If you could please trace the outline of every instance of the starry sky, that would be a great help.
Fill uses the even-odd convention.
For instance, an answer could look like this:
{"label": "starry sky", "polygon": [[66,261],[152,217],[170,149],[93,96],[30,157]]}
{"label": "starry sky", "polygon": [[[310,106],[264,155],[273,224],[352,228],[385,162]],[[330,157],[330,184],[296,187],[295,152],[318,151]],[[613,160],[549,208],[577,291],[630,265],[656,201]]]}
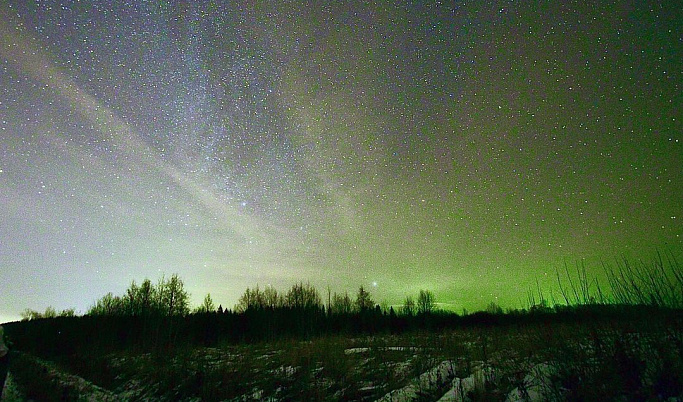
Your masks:
{"label": "starry sky", "polygon": [[448,2],[188,1],[99,1],[1,0],[0,5],[0,322],[17,319],[22,309],[73,308],[82,312],[108,291],[121,295],[132,282],[179,273],[196,306],[209,291],[216,303],[231,308],[246,287],[271,285],[283,291],[298,281],[308,281],[320,289],[353,293],[363,284],[376,300],[396,304],[420,289],[432,290],[443,309],[479,309],[494,301],[505,307],[524,306],[529,288],[553,289],[558,268],[584,260],[590,275],[601,276],[600,262],[623,256],[646,260],[659,249],[680,257],[683,246],[683,10],[679,1],[529,2],[499,1]]}

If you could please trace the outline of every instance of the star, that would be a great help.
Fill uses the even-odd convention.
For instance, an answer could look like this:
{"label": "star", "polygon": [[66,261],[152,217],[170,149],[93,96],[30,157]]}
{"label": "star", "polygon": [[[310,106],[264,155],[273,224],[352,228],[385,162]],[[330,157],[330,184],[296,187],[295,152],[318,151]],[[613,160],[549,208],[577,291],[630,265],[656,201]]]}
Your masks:
{"label": "star", "polygon": [[566,262],[583,261],[590,276],[603,277],[602,262],[625,256],[642,261],[662,250],[680,258],[683,208],[681,100],[680,13],[674,2],[627,4],[623,1],[592,6],[557,4],[542,8],[523,3],[484,8],[477,2],[456,6],[446,3],[269,3],[252,9],[230,2],[95,4],[90,7],[9,0],[0,7],[0,170],[0,261],[8,287],[0,301],[0,322],[17,318],[24,308],[86,309],[103,294],[122,292],[131,282],[178,273],[192,290],[192,302],[199,305],[208,292],[222,306],[232,306],[247,287],[270,284],[281,290],[301,281],[342,294],[355,292],[370,276],[374,300],[395,304],[423,288],[432,291],[438,301],[458,311],[485,309],[492,294],[502,307],[519,307],[531,282],[551,291],[558,286],[552,272]]}

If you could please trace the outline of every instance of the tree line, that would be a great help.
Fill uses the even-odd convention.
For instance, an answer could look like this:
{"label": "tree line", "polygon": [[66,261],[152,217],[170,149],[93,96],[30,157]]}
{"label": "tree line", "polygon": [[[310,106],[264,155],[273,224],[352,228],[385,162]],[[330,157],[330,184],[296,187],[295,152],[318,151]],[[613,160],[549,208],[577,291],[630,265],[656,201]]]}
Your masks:
{"label": "tree line", "polygon": [[422,290],[415,298],[407,297],[404,304],[396,310],[391,306],[377,304],[368,290],[361,285],[355,294],[327,292],[325,299],[312,284],[301,282],[292,285],[287,291],[281,292],[271,286],[247,288],[232,309],[215,305],[209,293],[197,308],[191,309],[189,303],[190,296],[185,288],[183,280],[177,274],[167,278],[161,278],[156,284],[146,278],[140,285],[134,281],[121,295],[115,295],[110,292],[94,302],[85,314],[79,317],[72,309],[59,312],[50,307],[44,314],[27,309],[22,322],[9,324],[8,328],[23,350],[31,350],[39,355],[74,352],[80,349],[120,349],[161,350],[186,345],[214,345],[221,342],[244,342],[290,338],[304,339],[325,334],[355,334],[385,332],[398,332],[429,325],[437,313],[447,315],[437,311],[434,296],[430,291]]}
{"label": "tree line", "polygon": [[383,303],[377,304],[368,290],[361,285],[355,294],[326,292],[325,297],[312,285],[300,281],[283,293],[270,286],[247,288],[233,308],[216,307],[210,295],[206,295],[201,305],[190,309],[189,295],[177,274],[167,279],[162,277],[156,284],[146,278],[140,285],[133,281],[128,289],[121,295],[106,294],[95,302],[84,315],[78,316],[72,308],[59,312],[50,307],[43,314],[27,309],[23,321],[4,324],[6,332],[12,339],[17,349],[32,352],[39,356],[51,357],[119,350],[148,351],[165,353],[170,349],[194,345],[215,346],[223,343],[302,339],[327,335],[354,335],[381,333],[400,333],[412,330],[437,330],[464,326],[523,325],[551,320],[565,321],[632,318],[636,316],[650,317],[659,314],[670,314],[669,310],[654,306],[641,305],[579,304],[574,306],[535,304],[528,309],[504,311],[493,302],[483,311],[462,315],[437,309],[433,292],[422,290],[415,296],[407,296],[396,309]]}
{"label": "tree line", "polygon": [[[413,316],[430,314],[436,312],[436,300],[434,294],[427,290],[420,290],[416,298],[408,295],[397,311],[391,306],[377,304],[370,293],[364,286],[360,286],[354,298],[347,292],[341,294],[328,292],[327,303],[325,303],[319,291],[308,283],[298,282],[285,292],[281,292],[272,286],[247,288],[239,298],[233,310],[224,309],[222,305],[216,307],[211,295],[207,294],[200,305],[191,310],[189,303],[190,294],[185,290],[184,281],[175,273],[168,279],[163,277],[155,284],[149,279],[145,279],[138,285],[135,280],[123,294],[117,296],[110,292],[94,302],[84,315],[94,316],[148,317],[153,316],[185,316],[189,314],[222,313],[233,312],[239,314],[260,311],[271,311],[282,309],[304,311],[321,311],[328,315],[363,314],[372,311],[379,311],[384,314],[396,314],[404,316]],[[44,318],[72,317],[77,315],[74,308],[60,311],[48,306],[44,313],[29,309],[22,312],[22,320],[32,320]]]}
{"label": "tree line", "polygon": [[161,278],[155,286],[150,280],[146,279],[138,286],[134,280],[123,295],[115,296],[110,292],[98,300],[90,308],[86,314],[92,316],[183,316],[190,313],[189,300],[189,294],[184,287],[184,283],[176,273],[168,279]]}
{"label": "tree line", "polygon": [[[328,289],[328,300],[326,306],[323,302],[320,294],[316,288],[307,283],[300,283],[293,285],[285,294],[270,286],[260,289],[258,285],[254,289],[249,288],[243,293],[235,307],[235,311],[239,313],[254,311],[272,310],[283,308],[310,310],[323,309],[329,315],[341,315],[359,313],[364,313],[374,310],[379,310],[385,314],[396,314],[392,306],[386,307],[376,304],[368,290],[364,286],[360,286],[354,298],[350,296],[348,292],[341,294],[337,293],[331,294]],[[436,308],[436,300],[433,293],[427,290],[420,290],[416,300],[411,296],[407,296],[399,309],[398,313],[406,316],[421,315],[433,313]]]}

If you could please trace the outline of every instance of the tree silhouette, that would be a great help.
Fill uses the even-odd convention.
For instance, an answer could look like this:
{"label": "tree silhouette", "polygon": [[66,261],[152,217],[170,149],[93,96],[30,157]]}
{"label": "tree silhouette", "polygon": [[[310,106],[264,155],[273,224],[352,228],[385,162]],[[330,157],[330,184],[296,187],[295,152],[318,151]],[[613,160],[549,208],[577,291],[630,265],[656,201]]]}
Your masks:
{"label": "tree silhouette", "polygon": [[181,316],[189,314],[189,294],[184,289],[184,283],[175,273],[167,282],[162,278],[158,286],[158,290],[160,298],[162,311],[168,316]]}
{"label": "tree silhouette", "polygon": [[499,305],[494,302],[490,302],[487,306],[485,311],[491,314],[503,314],[503,310]]}
{"label": "tree silhouette", "polygon": [[292,287],[285,296],[285,300],[286,306],[295,309],[309,310],[314,309],[319,309],[322,305],[321,297],[316,289],[309,284],[298,283],[292,286]]}
{"label": "tree silhouette", "polygon": [[363,286],[360,286],[356,299],[356,310],[359,312],[364,312],[371,311],[374,307],[374,302],[371,297],[369,293],[365,290]]}
{"label": "tree silhouette", "polygon": [[138,305],[138,297],[139,289],[135,281],[133,280],[130,286],[127,290],[125,295],[122,300],[125,311],[124,312],[125,315],[136,316],[140,313]]}
{"label": "tree silhouette", "polygon": [[123,302],[121,298],[117,296],[115,296],[110,292],[109,292],[95,302],[95,304],[88,310],[87,314],[97,316],[107,316],[124,315]]}
{"label": "tree silhouette", "polygon": [[263,301],[264,307],[268,308],[272,310],[276,308],[281,307],[283,303],[282,297],[280,296],[275,288],[271,286],[267,286],[263,292]]}
{"label": "tree silhouette", "polygon": [[331,303],[331,310],[332,314],[350,314],[353,310],[353,304],[347,292],[343,295],[341,295],[334,293]]}
{"label": "tree silhouette", "polygon": [[159,307],[156,302],[156,290],[149,279],[146,278],[142,283],[139,288],[137,297],[139,309],[139,314],[142,316],[148,316],[154,314],[158,312]]}
{"label": "tree silhouette", "polygon": [[429,314],[434,311],[435,305],[435,298],[432,292],[425,290],[420,290],[417,300],[417,310],[418,314]]}
{"label": "tree silhouette", "polygon": [[401,308],[401,314],[407,316],[412,316],[414,315],[416,310],[415,306],[415,302],[412,296],[407,296],[402,307]]}
{"label": "tree silhouette", "polygon": [[266,304],[264,292],[260,290],[258,285],[253,289],[247,288],[239,299],[237,304],[235,307],[235,311],[240,312],[245,312],[249,310],[260,310],[264,309]]}
{"label": "tree silhouette", "polygon": [[47,319],[59,317],[75,317],[76,315],[75,309],[73,308],[66,309],[58,312],[54,307],[48,306],[43,313],[35,310],[30,309],[26,309],[20,313],[22,321],[28,321],[42,319]]}
{"label": "tree silhouette", "polygon": [[216,311],[216,309],[213,301],[209,292],[205,297],[201,305],[196,308],[195,311],[197,313],[212,313]]}

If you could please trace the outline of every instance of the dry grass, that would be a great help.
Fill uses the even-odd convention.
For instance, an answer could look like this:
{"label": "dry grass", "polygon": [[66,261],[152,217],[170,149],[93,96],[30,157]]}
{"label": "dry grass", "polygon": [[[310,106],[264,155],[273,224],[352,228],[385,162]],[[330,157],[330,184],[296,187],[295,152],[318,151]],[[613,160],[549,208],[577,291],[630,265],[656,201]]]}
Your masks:
{"label": "dry grass", "polygon": [[[127,400],[253,400],[257,399],[288,400],[375,400],[390,392],[415,383],[415,379],[442,361],[452,361],[455,377],[464,378],[486,366],[492,374],[488,381],[468,394],[474,400],[502,400],[515,388],[524,387],[524,377],[537,365],[544,364],[555,368],[547,386],[560,400],[644,400],[683,396],[683,329],[680,321],[671,321],[664,317],[656,320],[644,320],[567,323],[542,322],[525,326],[512,325],[449,330],[437,333],[419,333],[353,338],[329,336],[306,341],[293,340],[259,344],[225,345],[214,348],[189,348],[166,355],[139,354],[135,355],[121,353],[99,357],[84,377],[93,383],[108,383],[108,390]],[[442,385],[421,390],[420,396],[435,401],[449,389]],[[24,376],[23,381],[30,386],[30,377]]]}

